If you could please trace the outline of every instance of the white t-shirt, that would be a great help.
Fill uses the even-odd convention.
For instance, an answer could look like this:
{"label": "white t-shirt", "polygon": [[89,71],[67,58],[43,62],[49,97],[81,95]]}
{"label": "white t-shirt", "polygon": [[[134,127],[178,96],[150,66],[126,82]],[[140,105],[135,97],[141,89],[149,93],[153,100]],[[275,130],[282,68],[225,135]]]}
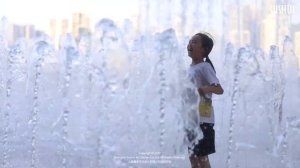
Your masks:
{"label": "white t-shirt", "polygon": [[[197,89],[202,87],[209,86],[213,85],[220,84],[215,72],[210,64],[206,62],[200,62],[202,63],[195,64],[190,66],[189,73],[189,78],[194,85]],[[211,102],[212,97],[212,93],[209,93],[204,96],[206,97],[200,96],[199,108],[200,109],[198,110],[200,118],[200,122],[210,123],[214,123],[214,111],[212,105],[210,105],[209,111],[209,115],[201,115],[201,110],[205,111],[207,111],[202,109],[204,108],[200,108],[200,106],[202,103],[210,101]]]}

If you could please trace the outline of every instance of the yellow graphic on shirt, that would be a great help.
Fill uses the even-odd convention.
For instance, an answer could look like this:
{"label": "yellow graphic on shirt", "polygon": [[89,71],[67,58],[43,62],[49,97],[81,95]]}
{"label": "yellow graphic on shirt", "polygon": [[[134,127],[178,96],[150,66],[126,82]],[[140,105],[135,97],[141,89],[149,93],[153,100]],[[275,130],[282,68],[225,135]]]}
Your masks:
{"label": "yellow graphic on shirt", "polygon": [[199,104],[199,112],[201,117],[211,117],[212,111],[212,102],[210,101],[201,101]]}

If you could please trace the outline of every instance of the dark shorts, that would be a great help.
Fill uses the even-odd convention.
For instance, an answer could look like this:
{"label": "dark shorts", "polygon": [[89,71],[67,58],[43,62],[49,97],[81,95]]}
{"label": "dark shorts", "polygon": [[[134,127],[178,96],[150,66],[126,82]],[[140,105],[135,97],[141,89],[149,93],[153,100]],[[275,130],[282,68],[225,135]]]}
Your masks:
{"label": "dark shorts", "polygon": [[204,123],[199,125],[203,133],[203,138],[199,140],[198,141],[197,143],[192,145],[192,147],[189,147],[189,151],[191,151],[191,153],[196,155],[199,156],[205,156],[216,152],[215,149],[215,132],[213,128],[214,124],[208,123]]}

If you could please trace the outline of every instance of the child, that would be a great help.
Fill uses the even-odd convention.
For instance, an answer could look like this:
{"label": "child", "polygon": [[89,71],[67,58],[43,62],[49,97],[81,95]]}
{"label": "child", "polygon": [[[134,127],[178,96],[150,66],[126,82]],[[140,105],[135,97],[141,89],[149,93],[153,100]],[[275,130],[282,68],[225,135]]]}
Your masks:
{"label": "child", "polygon": [[192,150],[192,154],[190,156],[190,161],[193,168],[210,168],[210,164],[208,158],[209,154],[215,153],[215,133],[213,128],[214,124],[214,112],[212,104],[212,93],[221,95],[223,93],[223,89],[220,84],[218,79],[213,65],[208,56],[211,51],[213,47],[213,41],[207,34],[201,33],[196,33],[191,39],[187,47],[189,57],[193,58],[192,59],[192,63],[190,67],[190,72],[189,76],[191,81],[197,88],[200,97],[199,108],[200,121],[199,125],[203,133],[203,138],[196,143]]}

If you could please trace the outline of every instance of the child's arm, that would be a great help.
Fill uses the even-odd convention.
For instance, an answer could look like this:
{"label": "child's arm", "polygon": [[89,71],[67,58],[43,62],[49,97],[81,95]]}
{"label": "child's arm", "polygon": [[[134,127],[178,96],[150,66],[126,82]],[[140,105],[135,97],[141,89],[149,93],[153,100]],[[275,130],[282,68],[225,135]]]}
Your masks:
{"label": "child's arm", "polygon": [[219,84],[215,85],[207,86],[199,88],[198,89],[198,93],[201,95],[205,95],[207,93],[212,93],[220,95],[223,94],[224,91],[221,85]]}

